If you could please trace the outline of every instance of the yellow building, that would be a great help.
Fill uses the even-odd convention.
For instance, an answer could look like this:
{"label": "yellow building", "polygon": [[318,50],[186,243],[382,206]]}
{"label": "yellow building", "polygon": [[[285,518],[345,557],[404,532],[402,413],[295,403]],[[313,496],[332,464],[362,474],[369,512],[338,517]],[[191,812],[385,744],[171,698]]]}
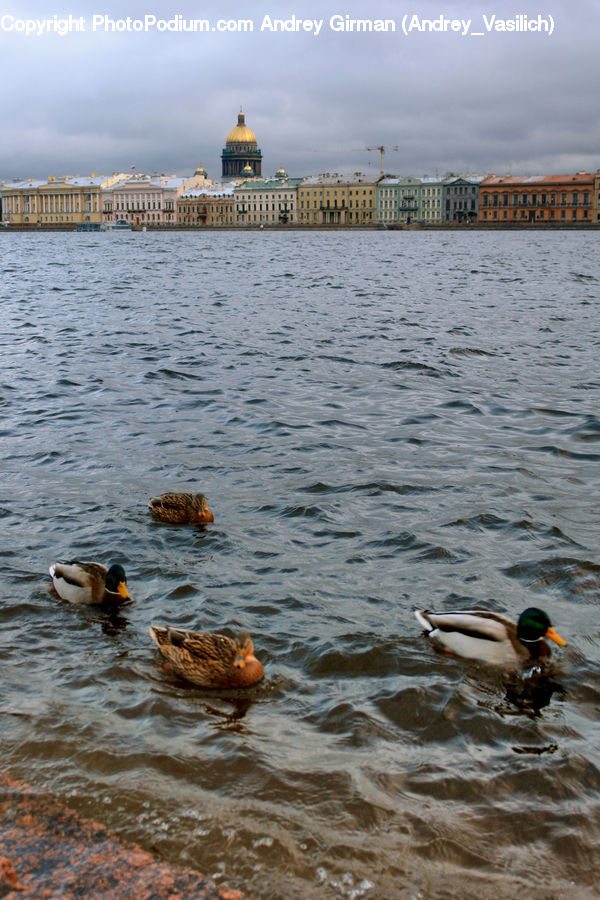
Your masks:
{"label": "yellow building", "polygon": [[376,225],[377,178],[356,173],[352,176],[330,175],[321,175],[305,179],[298,187],[297,212],[297,222],[302,225]]}
{"label": "yellow building", "polygon": [[126,180],[129,176],[115,173],[111,176],[99,176],[93,173],[89,176],[51,176],[46,180],[29,180],[2,184],[2,203],[3,221],[9,224],[29,227],[52,226],[75,227],[79,225],[100,225],[102,218],[101,192],[120,181]]}

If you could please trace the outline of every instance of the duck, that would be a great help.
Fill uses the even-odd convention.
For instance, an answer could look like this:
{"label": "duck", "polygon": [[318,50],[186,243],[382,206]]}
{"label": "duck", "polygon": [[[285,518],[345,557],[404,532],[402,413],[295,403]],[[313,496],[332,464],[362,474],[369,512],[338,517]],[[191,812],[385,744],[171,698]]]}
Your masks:
{"label": "duck", "polygon": [[108,568],[102,564],[95,562],[90,562],[58,560],[50,566],[49,573],[52,579],[54,588],[61,598],[73,604],[92,605],[107,602],[120,603],[131,598],[127,588],[127,579],[123,567],[119,564],[113,564]]}
{"label": "duck", "polygon": [[164,522],[176,524],[206,524],[214,522],[214,516],[208,505],[206,497],[203,493],[192,494],[188,493],[167,492],[150,500],[148,505],[154,517]]}
{"label": "duck", "polygon": [[433,642],[452,654],[465,658],[483,661],[491,664],[513,669],[533,663],[543,663],[549,659],[551,652],[545,638],[562,647],[567,643],[554,629],[546,612],[536,607],[530,607],[522,612],[517,623],[501,614],[479,609],[461,611],[434,613],[428,611],[414,610],[415,616]]}
{"label": "duck", "polygon": [[254,645],[247,631],[241,630],[234,639],[221,634],[180,630],[167,625],[166,627],[150,625],[150,636],[168,662],[168,666],[178,675],[200,687],[221,689],[246,688],[260,681],[264,675],[263,665],[254,655]]}

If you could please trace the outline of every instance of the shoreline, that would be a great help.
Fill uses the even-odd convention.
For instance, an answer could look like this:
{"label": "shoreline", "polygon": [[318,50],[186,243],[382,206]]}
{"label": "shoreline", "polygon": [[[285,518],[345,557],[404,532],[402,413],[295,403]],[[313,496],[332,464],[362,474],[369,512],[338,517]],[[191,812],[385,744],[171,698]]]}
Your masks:
{"label": "shoreline", "polygon": [[[401,224],[388,226],[380,224],[364,225],[301,225],[297,224],[229,225],[196,226],[180,225],[136,226],[129,229],[122,229],[123,232],[152,233],[165,232],[182,233],[216,233],[228,231],[243,232],[258,232],[263,231],[283,233],[290,231],[299,232],[331,231],[352,232],[365,231],[369,232],[396,231],[456,231],[461,232],[484,231],[579,231],[600,230],[600,222],[554,223],[526,223],[520,224],[496,222],[490,223],[457,224],[451,223],[410,224],[406,225]],[[0,234],[18,233],[38,233],[57,232],[87,234],[112,233],[112,229],[105,232],[101,229],[89,228],[78,230],[77,224],[21,225],[3,225],[0,221]]]}

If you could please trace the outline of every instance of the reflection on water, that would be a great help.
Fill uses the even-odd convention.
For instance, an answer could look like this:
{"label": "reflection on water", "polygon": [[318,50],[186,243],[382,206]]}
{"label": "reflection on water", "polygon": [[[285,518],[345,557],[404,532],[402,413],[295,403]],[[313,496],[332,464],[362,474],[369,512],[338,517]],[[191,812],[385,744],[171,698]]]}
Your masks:
{"label": "reflection on water", "polygon": [[[591,897],[600,879],[600,775],[598,709],[600,699],[598,514],[600,410],[597,307],[600,270],[595,232],[291,234],[1,235],[3,332],[0,336],[0,437],[4,480],[0,497],[1,645],[0,749],[4,767],[144,847],[264,900],[293,897],[385,899],[414,897]],[[544,607],[570,646],[554,654],[553,670],[524,679],[435,654],[413,618],[412,608],[482,607],[516,616],[528,605]],[[152,620],[184,629],[251,633],[267,678],[247,693],[201,691],[165,672],[147,633]],[[51,595],[43,575],[59,556],[122,562],[134,602],[115,609],[77,609]],[[205,528],[165,526],[150,519],[147,499],[169,489],[206,492],[216,523]]]}

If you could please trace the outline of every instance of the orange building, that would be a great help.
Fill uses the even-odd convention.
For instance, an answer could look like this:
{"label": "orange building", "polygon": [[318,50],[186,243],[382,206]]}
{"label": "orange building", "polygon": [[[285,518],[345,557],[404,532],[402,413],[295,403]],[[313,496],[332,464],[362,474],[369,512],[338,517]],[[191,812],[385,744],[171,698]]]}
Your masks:
{"label": "orange building", "polygon": [[479,223],[545,224],[590,223],[598,220],[594,216],[594,192],[596,175],[584,172],[568,175],[506,176],[488,176],[480,182]]}

